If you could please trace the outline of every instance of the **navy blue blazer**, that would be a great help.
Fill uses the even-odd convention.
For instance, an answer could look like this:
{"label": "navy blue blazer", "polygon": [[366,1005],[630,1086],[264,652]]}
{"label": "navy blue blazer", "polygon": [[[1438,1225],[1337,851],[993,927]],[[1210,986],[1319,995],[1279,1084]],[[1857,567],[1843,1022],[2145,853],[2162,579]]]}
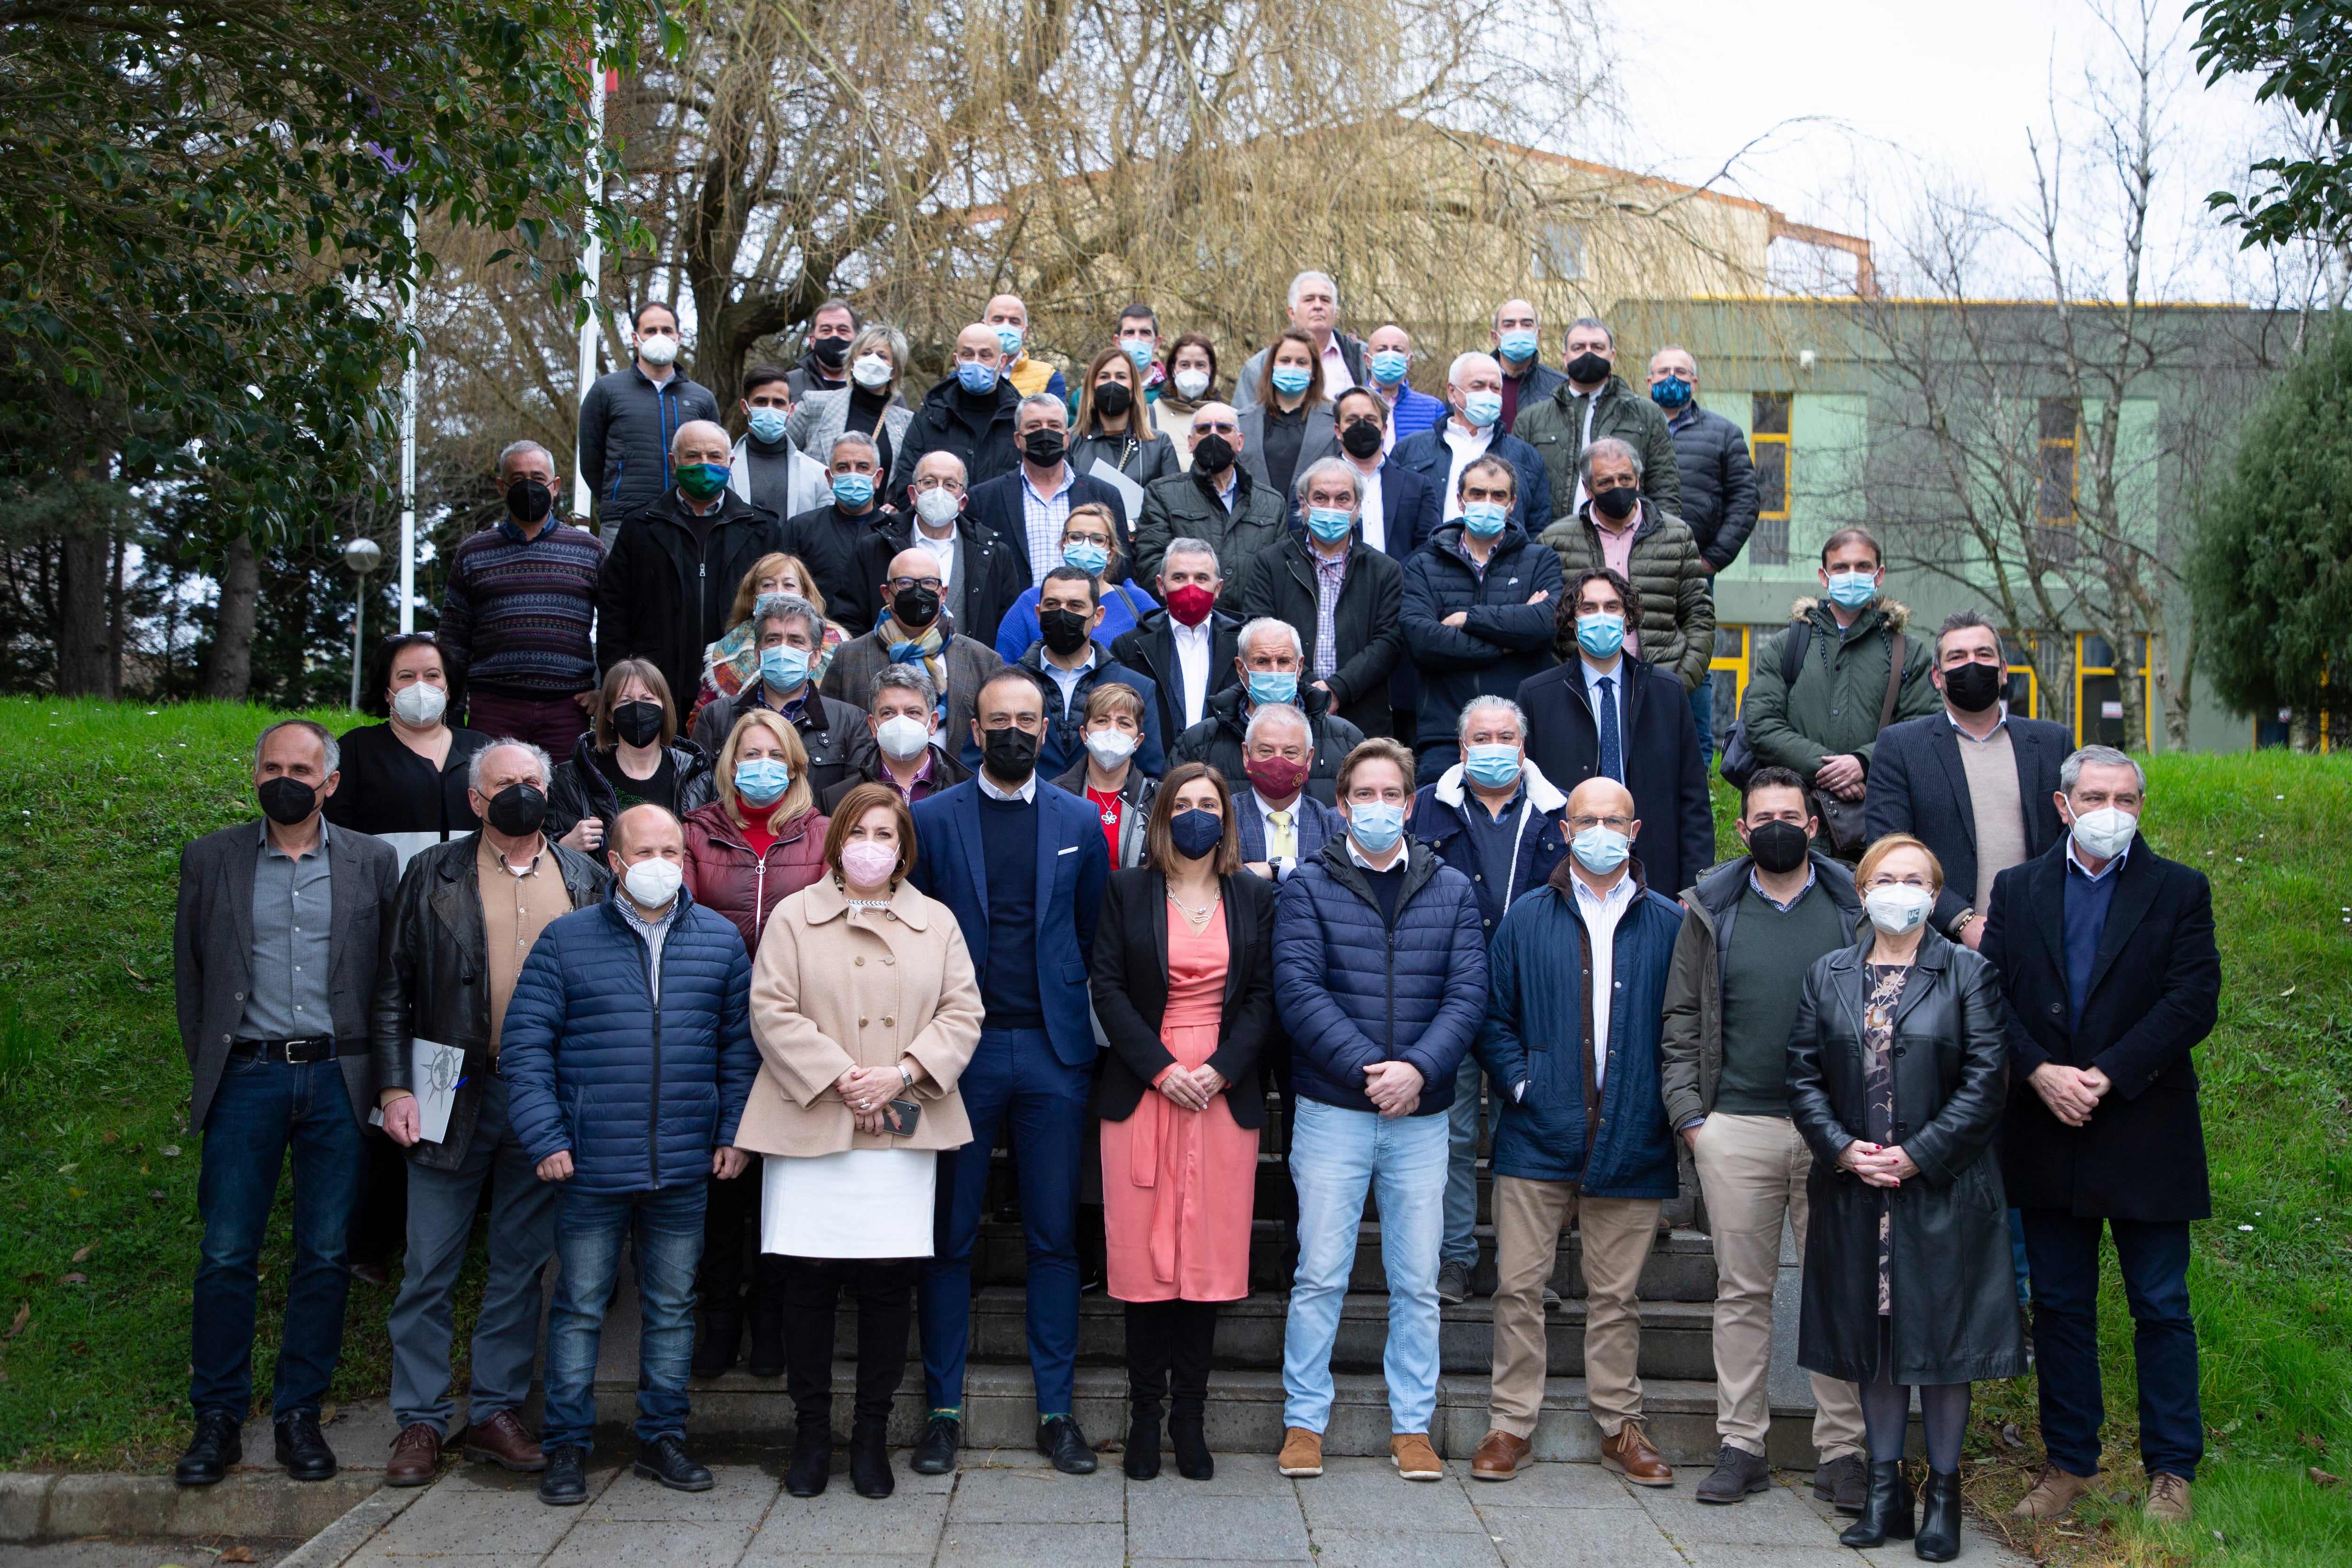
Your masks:
{"label": "navy blue blazer", "polygon": [[[992,530],[1012,547],[1016,563],[1030,574],[1033,584],[1038,578],[1030,560],[1022,490],[1024,469],[1016,467],[1013,470],[970,488],[964,515],[977,527]],[[1112,514],[1123,562],[1132,558],[1131,536],[1134,520],[1129,518],[1123,499],[1112,486],[1082,475],[1074,475],[1070,496],[1071,506],[1096,502],[1107,506]],[[1109,574],[1113,581],[1124,581],[1127,574],[1123,568]]]}
{"label": "navy blue blazer", "polygon": [[[1489,443],[1488,453],[1510,463],[1517,476],[1517,499],[1512,516],[1532,538],[1539,536],[1553,518],[1553,503],[1549,472],[1540,455],[1528,443],[1499,430]],[[1441,520],[1454,454],[1444,439],[1444,422],[1439,426],[1399,441],[1390,454],[1389,467],[1407,468],[1424,479],[1434,498],[1423,532],[1411,542],[1416,551]]]}
{"label": "navy blue blazer", "polygon": [[[1059,789],[1039,775],[1035,783],[1039,828],[1035,948],[1040,995],[1048,1037],[1057,1058],[1068,1066],[1092,1063],[1097,1049],[1091,1022],[1089,966],[1097,915],[1109,868],[1101,820],[1084,799]],[[979,976],[984,981],[991,949],[985,858],[979,819],[979,784],[975,778],[915,803],[913,813],[919,851],[911,878],[919,890],[947,905],[955,914]]]}
{"label": "navy blue blazer", "polygon": [[[1628,655],[1621,667],[1621,734],[1626,779],[1642,827],[1633,848],[1651,888],[1689,887],[1715,860],[1715,834],[1706,764],[1701,758],[1692,713],[1676,675]],[[1579,658],[1523,681],[1516,695],[1528,724],[1527,757],[1563,795],[1599,772],[1599,735]]]}
{"label": "navy blue blazer", "polygon": [[[1957,734],[1947,712],[1939,712],[1893,724],[1880,732],[1871,759],[1865,800],[1865,836],[1873,841],[1889,833],[1910,833],[1925,842],[1943,867],[1945,881],[1930,919],[1948,937],[1949,923],[1976,901],[1979,882],[1973,808]],[[2069,730],[2054,722],[2013,717],[2006,721],[2017,776],[2028,860],[2042,855],[2066,834],[2054,805],[2061,764],[2074,747]]]}

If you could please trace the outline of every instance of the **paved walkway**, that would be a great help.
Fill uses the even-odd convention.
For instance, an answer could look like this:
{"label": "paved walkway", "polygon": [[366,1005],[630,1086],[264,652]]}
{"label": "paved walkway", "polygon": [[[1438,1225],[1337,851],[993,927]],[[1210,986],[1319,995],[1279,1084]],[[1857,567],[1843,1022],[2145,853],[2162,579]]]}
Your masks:
{"label": "paved walkway", "polygon": [[[959,1476],[915,1477],[899,1453],[898,1495],[883,1502],[859,1499],[839,1473],[822,1498],[798,1500],[783,1494],[774,1462],[715,1464],[718,1488],[699,1496],[669,1492],[610,1464],[593,1472],[587,1506],[556,1510],[538,1502],[532,1481],[468,1466],[446,1477],[348,1560],[348,1568],[968,1568],[1310,1563],[1324,1568],[1837,1568],[1916,1562],[1908,1543],[1860,1554],[1835,1544],[1843,1521],[1810,1499],[1810,1479],[1795,1479],[1731,1507],[1703,1507],[1692,1500],[1693,1473],[1670,1490],[1633,1488],[1592,1464],[1543,1464],[1506,1484],[1474,1483],[1457,1462],[1437,1484],[1405,1483],[1384,1459],[1336,1458],[1320,1479],[1284,1480],[1265,1455],[1220,1456],[1216,1479],[1195,1483],[1173,1476],[1129,1484],[1111,1455],[1093,1478],[1062,1477],[1017,1455],[971,1455]],[[1969,1540],[1962,1559],[1990,1568],[2003,1558],[1980,1534]]]}

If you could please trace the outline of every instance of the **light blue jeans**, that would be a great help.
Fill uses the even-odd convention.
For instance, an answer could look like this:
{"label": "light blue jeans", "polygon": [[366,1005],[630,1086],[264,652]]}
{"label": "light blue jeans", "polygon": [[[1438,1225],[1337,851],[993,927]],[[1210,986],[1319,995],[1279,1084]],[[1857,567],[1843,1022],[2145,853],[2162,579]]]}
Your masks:
{"label": "light blue jeans", "polygon": [[1444,1199],[1444,1227],[1440,1256],[1441,1265],[1457,1263],[1474,1270],[1480,1256],[1475,1231],[1477,1199],[1476,1154],[1481,1110],[1480,1099],[1482,1070],[1475,1057],[1466,1054],[1457,1070],[1454,1099],[1446,1115],[1449,1130],[1449,1163]]}
{"label": "light blue jeans", "polygon": [[1303,1099],[1297,1100],[1289,1166],[1298,1197],[1298,1261],[1288,1306],[1285,1350],[1286,1425],[1321,1433],[1328,1426],[1334,1392],[1329,1364],[1352,1267],[1368,1187],[1377,1197],[1383,1258],[1391,1303],[1383,1366],[1395,1434],[1430,1432],[1439,1376],[1439,1306],[1435,1290],[1448,1157],[1448,1121],[1442,1114],[1392,1119]]}

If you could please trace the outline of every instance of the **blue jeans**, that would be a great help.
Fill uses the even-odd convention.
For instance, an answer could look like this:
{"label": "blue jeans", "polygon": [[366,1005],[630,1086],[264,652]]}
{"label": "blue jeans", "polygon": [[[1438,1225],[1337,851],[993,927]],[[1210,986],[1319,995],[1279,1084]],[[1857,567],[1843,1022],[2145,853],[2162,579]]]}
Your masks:
{"label": "blue jeans", "polygon": [[1475,1058],[1466,1053],[1457,1070],[1454,1100],[1447,1112],[1449,1133],[1449,1158],[1444,1201],[1444,1226],[1440,1265],[1456,1263],[1475,1268],[1480,1254],[1475,1233],[1477,1194],[1476,1160],[1480,1114],[1481,1068]]}
{"label": "blue jeans", "polygon": [[634,1238],[641,1320],[636,1436],[641,1445],[684,1435],[693,1335],[694,1279],[702,1247],[707,1184],[699,1179],[654,1190],[598,1194],[559,1186],[555,1248],[561,1268],[548,1326],[542,1447],[592,1447],[595,1418],[594,1381],[603,1321],[617,1274],[624,1238]]}
{"label": "blue jeans", "polygon": [[2021,1309],[2031,1306],[2030,1268],[2021,1209],[2012,1207],[2008,1210],[2012,1247],[2012,1263],[2018,1303]]}
{"label": "blue jeans", "polygon": [[320,1410],[339,1359],[350,1280],[345,1266],[346,1234],[365,1178],[364,1137],[336,1060],[293,1066],[256,1057],[230,1058],[206,1114],[197,1202],[205,1227],[194,1285],[190,1398],[196,1414],[227,1410],[242,1423],[252,1403],[252,1353],[258,1282],[257,1262],[288,1151],[292,1152],[294,1257],[274,1378],[274,1415]]}
{"label": "blue jeans", "polygon": [[1704,768],[1711,766],[1714,755],[1712,731],[1714,710],[1714,696],[1711,669],[1690,693],[1690,702]]}
{"label": "blue jeans", "polygon": [[978,1237],[997,1131],[1010,1118],[1026,1249],[1026,1336],[1039,1415],[1065,1415],[1072,1409],[1080,1290],[1076,1239],[1076,1213],[1092,1071],[1061,1062],[1043,1030],[983,1028],[977,1049],[956,1085],[972,1130],[971,1142],[940,1157],[935,1254],[920,1279],[919,1311],[927,1398],[931,1410],[961,1407],[970,1341],[971,1253]]}
{"label": "blue jeans", "polygon": [[1388,1118],[1301,1099],[1297,1103],[1289,1167],[1299,1199],[1299,1261],[1289,1300],[1284,1352],[1285,1424],[1320,1433],[1328,1426],[1334,1394],[1329,1363],[1354,1259],[1368,1187],[1376,1194],[1391,1311],[1382,1366],[1396,1434],[1428,1433],[1433,1420],[1439,1373],[1439,1307],[1435,1289],[1448,1153],[1448,1126],[1442,1115]]}
{"label": "blue jeans", "polygon": [[2196,1336],[2186,1279],[2191,1238],[2188,1222],[2103,1221],[2053,1209],[2022,1210],[2033,1287],[2034,1332],[2042,1431],[2049,1459],[2069,1474],[2088,1478],[2099,1472],[2104,1408],[2095,1336],[2102,1224],[2112,1229],[2134,1326],[2141,1452],[2146,1470],[2192,1479],[2203,1449]]}

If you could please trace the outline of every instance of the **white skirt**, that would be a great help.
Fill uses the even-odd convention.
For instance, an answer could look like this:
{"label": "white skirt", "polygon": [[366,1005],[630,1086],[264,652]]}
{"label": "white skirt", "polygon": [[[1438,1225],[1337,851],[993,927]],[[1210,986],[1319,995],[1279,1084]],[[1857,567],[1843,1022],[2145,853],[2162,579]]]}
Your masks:
{"label": "white skirt", "polygon": [[763,1160],[761,1251],[812,1258],[928,1258],[933,1254],[935,1179],[939,1162],[936,1151],[885,1148],[847,1151],[811,1157],[766,1156]]}

